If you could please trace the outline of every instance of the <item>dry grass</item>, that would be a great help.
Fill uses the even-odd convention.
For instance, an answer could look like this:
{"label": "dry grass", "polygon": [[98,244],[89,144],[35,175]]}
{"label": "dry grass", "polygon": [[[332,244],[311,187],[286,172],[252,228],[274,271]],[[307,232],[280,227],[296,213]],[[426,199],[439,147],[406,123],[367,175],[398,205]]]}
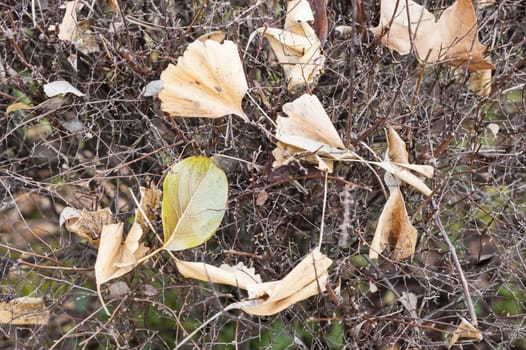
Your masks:
{"label": "dry grass", "polygon": [[[265,280],[280,279],[318,242],[324,175],[305,163],[272,170],[273,128],[248,98],[243,107],[255,124],[228,117],[215,120],[170,118],[161,113],[158,100],[140,96],[144,85],[157,78],[169,62],[175,63],[189,42],[211,30],[221,29],[244,50],[250,32],[263,25],[276,26],[283,22],[284,2],[235,1],[243,6],[234,7],[227,1],[160,0],[121,2],[121,11],[114,15],[102,0],[85,7],[79,17],[89,20],[102,50],[85,56],[47,29],[63,20],[58,0],[25,1],[0,3],[0,106],[2,111],[23,95],[36,105],[47,101],[41,86],[48,81],[67,80],[86,94],[85,98],[71,97],[50,101],[36,109],[0,116],[0,202],[1,300],[27,295],[44,296],[54,317],[49,325],[40,327],[0,327],[0,348],[110,348],[169,349],[188,332],[243,295],[238,290],[182,279],[168,255],[160,255],[121,279],[131,290],[123,295],[104,293],[114,315],[106,318],[96,296],[92,271],[97,251],[57,226],[60,212],[65,205],[91,209],[109,206],[123,221],[134,213],[130,191],[137,193],[140,185],[160,184],[169,165],[189,155],[213,155],[227,174],[230,186],[228,212],[217,235],[202,247],[177,254],[188,259],[216,264],[243,262],[256,268]],[[311,349],[346,348],[444,348],[445,335],[439,330],[451,330],[460,315],[470,318],[464,294],[449,248],[440,233],[437,217],[454,246],[471,291],[484,342],[463,341],[466,349],[526,348],[525,223],[526,76],[525,65],[526,10],[521,0],[505,0],[478,12],[481,41],[488,46],[496,70],[493,74],[491,95],[481,99],[468,90],[466,72],[454,72],[442,64],[422,68],[414,58],[387,51],[360,25],[352,1],[330,1],[326,70],[315,90],[342,137],[366,158],[375,159],[363,143],[381,155],[385,147],[384,124],[399,125],[413,161],[436,166],[437,174],[429,184],[435,191],[431,202],[407,188],[404,197],[420,237],[414,259],[397,263],[386,257],[378,265],[366,259],[367,247],[385,199],[379,184],[368,167],[340,163],[329,181],[324,252],[334,260],[328,294],[310,299],[274,317],[258,318],[239,312],[227,312],[204,329],[186,348],[289,348]],[[250,92],[271,118],[276,118],[283,104],[294,99],[286,91],[280,66],[268,63],[271,54],[265,41],[258,38],[249,47],[244,61]],[[406,292],[418,296],[418,309],[411,314],[398,300]],[[364,2],[368,26],[377,23],[378,2]],[[338,37],[333,27],[344,24],[354,25],[351,37]],[[428,9],[441,10],[452,1],[428,1]],[[257,195],[264,190],[270,195],[264,205],[256,205]],[[147,245],[158,246],[158,240],[150,234]],[[77,54],[77,71],[67,60]],[[495,136],[489,127],[492,122],[501,128]],[[368,187],[371,191],[349,186],[349,182]],[[372,283],[379,289],[374,294],[369,288]],[[154,226],[162,232],[159,220]]]}

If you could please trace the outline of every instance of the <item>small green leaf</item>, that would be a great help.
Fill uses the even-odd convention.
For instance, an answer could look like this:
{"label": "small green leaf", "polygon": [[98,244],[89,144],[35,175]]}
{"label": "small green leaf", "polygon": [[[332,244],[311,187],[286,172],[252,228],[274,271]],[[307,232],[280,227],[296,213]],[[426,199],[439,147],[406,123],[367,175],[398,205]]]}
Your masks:
{"label": "small green leaf", "polygon": [[225,212],[227,201],[228,185],[225,173],[210,158],[202,156],[193,156],[175,164],[165,178],[163,186],[162,217],[164,232],[164,243],[163,248],[169,250],[180,250],[195,247],[205,242],[215,233],[221,222]]}

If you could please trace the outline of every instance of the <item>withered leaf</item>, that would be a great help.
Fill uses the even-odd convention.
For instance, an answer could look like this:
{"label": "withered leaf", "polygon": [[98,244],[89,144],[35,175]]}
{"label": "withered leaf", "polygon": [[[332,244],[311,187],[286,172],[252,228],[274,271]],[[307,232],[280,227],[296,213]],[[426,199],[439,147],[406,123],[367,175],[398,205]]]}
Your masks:
{"label": "withered leaf", "polygon": [[254,300],[249,307],[243,307],[244,311],[250,314],[262,316],[275,314],[302,300],[325,291],[328,278],[328,269],[333,261],[323,254],[317,248],[312,251],[288,274],[281,281],[261,282],[259,275],[255,274],[254,269],[247,269],[242,263],[232,267],[224,265],[218,268],[209,264],[188,262],[177,260],[176,263],[179,270],[186,278],[191,278],[209,282],[225,284],[235,286],[248,291],[248,298]]}
{"label": "withered leaf", "polygon": [[284,29],[270,28],[260,28],[256,31],[268,39],[272,49],[277,58],[278,62],[282,65],[287,81],[287,87],[290,92],[295,92],[303,87],[316,84],[318,77],[322,71],[325,60],[321,48],[320,41],[314,30],[310,24],[314,19],[311,8],[307,0],[294,0],[288,2],[286,15]]}
{"label": "withered leaf", "polygon": [[216,118],[234,113],[247,121],[248,119],[242,109],[241,102],[248,88],[242,64],[238,53],[237,46],[234,42],[226,40],[222,43],[212,40],[196,40],[188,46],[183,56],[179,58],[176,66],[171,64],[162,72],[161,77],[163,87],[158,96],[162,103],[161,107],[163,111],[175,116]]}
{"label": "withered leaf", "polygon": [[482,340],[483,336],[480,330],[479,330],[469,322],[469,321],[462,317],[460,317],[461,322],[457,327],[455,331],[449,341],[448,348],[451,348],[461,338],[468,338],[478,340]]}
{"label": "withered leaf", "polygon": [[459,0],[445,10],[438,21],[435,21],[435,17],[424,7],[411,0],[402,1],[396,0],[381,0],[380,21],[378,26],[370,29],[375,35],[380,36],[382,43],[404,55],[410,53],[412,48],[420,61],[435,62],[444,61],[453,66],[463,66],[472,71],[484,69],[495,69],[495,67],[483,57],[486,47],[479,42],[477,35],[478,29],[476,16],[471,0]]}
{"label": "withered leaf", "polygon": [[61,221],[64,221],[66,229],[82,238],[86,239],[94,247],[98,247],[101,233],[104,226],[113,223],[113,215],[110,209],[106,208],[95,211],[89,211],[85,210],[79,211],[76,209],[70,207],[66,207],[61,215]]}
{"label": "withered leaf", "polygon": [[[272,167],[276,167],[287,164],[292,156],[316,163],[321,170],[327,170],[332,173],[333,164],[333,160],[340,160],[344,159],[355,158],[354,153],[350,150],[346,149],[340,137],[320,102],[315,95],[304,94],[292,102],[288,103],[283,106],[283,111],[287,114],[288,118],[284,117],[278,117],[277,122],[276,137],[279,141],[277,145],[277,149],[273,153],[276,159]],[[300,152],[306,152],[306,155],[301,155]]]}
{"label": "withered leaf", "polygon": [[43,325],[48,323],[50,318],[50,311],[46,307],[43,298],[39,297],[20,297],[7,302],[0,302],[0,323],[15,325]]}

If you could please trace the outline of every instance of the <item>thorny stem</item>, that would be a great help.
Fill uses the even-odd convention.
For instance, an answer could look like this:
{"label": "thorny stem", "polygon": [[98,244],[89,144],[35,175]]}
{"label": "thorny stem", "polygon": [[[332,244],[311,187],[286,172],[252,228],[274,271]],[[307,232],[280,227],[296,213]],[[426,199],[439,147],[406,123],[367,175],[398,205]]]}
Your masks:
{"label": "thorny stem", "polygon": [[437,205],[432,200],[432,205],[435,211],[435,221],[438,228],[443,238],[447,244],[450,252],[453,259],[454,264],[460,279],[465,296],[466,303],[468,308],[473,326],[477,327],[478,325],[477,317],[474,308],[467,280],[466,280],[455,249],[448,236],[441,222]]}
{"label": "thorny stem", "polygon": [[321,247],[323,239],[324,229],[324,223],[326,207],[327,197],[328,177],[328,171],[325,171],[324,182],[324,193],[322,211],[322,215],[320,227],[320,232],[319,247]]}

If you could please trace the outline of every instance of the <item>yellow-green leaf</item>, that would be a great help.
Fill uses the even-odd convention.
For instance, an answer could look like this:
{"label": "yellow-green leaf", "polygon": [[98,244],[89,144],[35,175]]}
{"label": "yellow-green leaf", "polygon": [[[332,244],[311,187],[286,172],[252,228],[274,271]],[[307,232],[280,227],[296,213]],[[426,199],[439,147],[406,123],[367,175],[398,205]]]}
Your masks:
{"label": "yellow-green leaf", "polygon": [[205,242],[215,233],[221,222],[225,212],[227,201],[228,184],[225,173],[210,158],[202,156],[196,156],[185,159],[174,165],[165,178],[163,186],[162,217],[164,232],[164,243],[163,248],[169,250],[180,250],[195,247]]}

